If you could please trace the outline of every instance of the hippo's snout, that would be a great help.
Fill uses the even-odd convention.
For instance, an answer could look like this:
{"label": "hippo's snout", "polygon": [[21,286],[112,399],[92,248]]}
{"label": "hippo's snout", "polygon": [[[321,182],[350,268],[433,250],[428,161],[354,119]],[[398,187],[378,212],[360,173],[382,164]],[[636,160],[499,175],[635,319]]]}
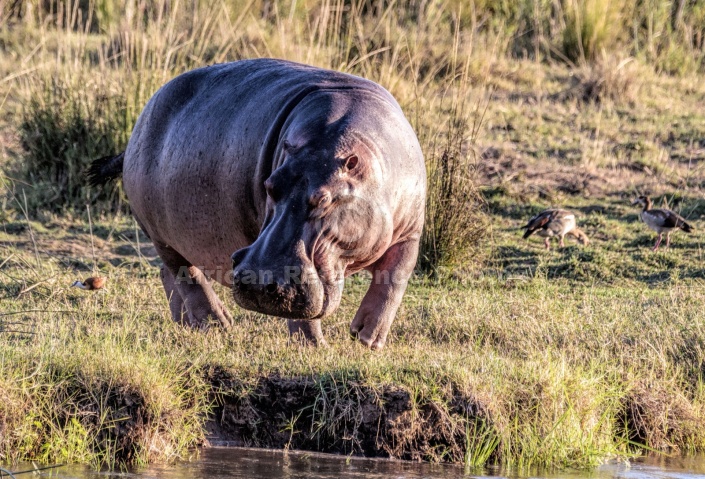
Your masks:
{"label": "hippo's snout", "polygon": [[244,308],[275,316],[292,319],[311,319],[317,317],[323,309],[324,297],[323,287],[315,272],[311,273],[306,268],[298,266],[288,266],[273,268],[268,268],[254,265],[245,260],[247,255],[246,249],[233,253],[233,295],[236,302]]}

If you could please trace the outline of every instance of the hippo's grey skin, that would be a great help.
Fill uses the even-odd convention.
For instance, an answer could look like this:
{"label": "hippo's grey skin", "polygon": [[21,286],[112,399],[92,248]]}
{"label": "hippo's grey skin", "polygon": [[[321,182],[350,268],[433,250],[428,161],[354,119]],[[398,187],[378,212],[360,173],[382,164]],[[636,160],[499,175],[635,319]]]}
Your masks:
{"label": "hippo's grey skin", "polygon": [[358,77],[280,60],[260,59],[216,65],[187,72],[170,81],[151,98],[137,122],[124,155],[123,178],[131,209],[163,260],[162,278],[174,319],[202,327],[211,317],[228,327],[232,319],[210,286],[211,279],[231,286],[236,302],[244,308],[289,319],[291,333],[302,332],[309,341],[322,341],[320,320],[339,307],[344,277],[364,269],[373,272],[373,281],[351,324],[351,330],[366,346],[382,348],[416,261],[424,217],[426,182],[424,161],[417,138],[394,98],[379,85]]}

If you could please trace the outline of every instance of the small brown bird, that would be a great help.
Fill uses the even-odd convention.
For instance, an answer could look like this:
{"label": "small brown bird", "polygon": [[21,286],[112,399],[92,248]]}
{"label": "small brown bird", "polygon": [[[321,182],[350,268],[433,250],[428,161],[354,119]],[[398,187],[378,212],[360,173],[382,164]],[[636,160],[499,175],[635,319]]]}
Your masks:
{"label": "small brown bird", "polygon": [[563,209],[548,209],[529,219],[528,223],[521,228],[528,230],[524,233],[523,238],[526,239],[534,233],[545,238],[544,243],[547,250],[550,250],[550,237],[558,237],[560,247],[564,247],[564,236],[569,235],[575,237],[577,241],[584,245],[589,244],[589,240],[583,231],[577,228],[574,213]]}
{"label": "small brown bird", "polygon": [[76,287],[85,290],[98,290],[103,288],[106,282],[106,277],[88,277],[84,282],[79,281],[75,281],[72,285],[72,287]]}
{"label": "small brown bird", "polygon": [[646,196],[640,196],[632,202],[632,205],[640,204],[643,208],[639,216],[647,226],[658,233],[658,237],[655,245],[653,251],[657,250],[662,241],[662,237],[664,232],[666,233],[666,247],[668,248],[670,244],[670,234],[675,229],[681,229],[687,233],[692,232],[692,227],[686,222],[684,218],[672,211],[667,209],[651,209],[652,203],[650,198]]}

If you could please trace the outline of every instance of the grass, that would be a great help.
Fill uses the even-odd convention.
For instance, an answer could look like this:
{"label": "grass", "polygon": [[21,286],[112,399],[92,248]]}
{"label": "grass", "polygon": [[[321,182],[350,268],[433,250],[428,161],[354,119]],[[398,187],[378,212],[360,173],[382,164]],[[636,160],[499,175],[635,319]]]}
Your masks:
{"label": "grass", "polygon": [[[99,269],[110,278],[107,291],[90,294],[68,286],[93,270],[89,225],[72,220],[51,224],[33,234],[39,253],[39,265],[32,250],[28,229],[3,234],[1,249],[6,262],[0,269],[2,344],[1,454],[4,462],[28,459],[106,463],[162,461],[192,455],[191,448],[206,441],[206,429],[215,427],[218,436],[251,446],[308,449],[341,453],[463,463],[475,467],[494,463],[522,467],[591,467],[610,457],[632,455],[642,447],[671,451],[699,451],[705,444],[700,427],[704,401],[701,369],[705,361],[705,332],[699,313],[704,306],[702,261],[690,266],[686,258],[699,250],[697,239],[680,235],[671,250],[655,254],[647,252],[651,241],[635,223],[623,223],[617,203],[579,220],[594,239],[588,248],[544,252],[540,241],[522,242],[516,229],[495,230],[492,251],[504,251],[488,261],[482,275],[441,280],[417,279],[409,290],[386,349],[374,354],[347,337],[348,323],[364,294],[367,278],[354,278],[348,283],[340,310],[323,327],[331,347],[318,349],[288,343],[285,322],[237,309],[226,291],[219,291],[237,317],[233,331],[190,331],[170,322],[150,247],[141,247],[142,261],[136,255],[133,224],[128,219],[94,224]],[[614,226],[611,239],[601,239],[597,231]],[[67,254],[59,249],[73,243],[84,247]],[[636,241],[626,254],[617,250]]]}
{"label": "grass", "polygon": [[594,59],[602,52],[611,47],[610,42],[616,42],[620,33],[620,28],[624,22],[618,17],[624,9],[626,2],[610,2],[603,0],[592,0],[580,1],[572,0],[564,3],[565,17],[565,26],[562,37],[562,53],[571,61],[576,63]]}
{"label": "grass", "polygon": [[[196,2],[193,10],[173,2],[156,1],[138,15],[117,16],[116,2],[99,1],[91,18],[84,2],[52,3],[59,15],[48,15],[39,4],[19,13],[15,2],[0,5],[0,14],[9,27],[0,31],[0,185],[0,464],[30,459],[112,466],[187,458],[213,435],[251,446],[305,449],[465,464],[471,469],[491,464],[531,467],[591,467],[605,460],[646,451],[692,452],[705,450],[702,367],[705,363],[703,236],[705,135],[703,99],[701,8],[690,2],[674,20],[666,2],[622,2],[614,15],[598,16],[605,3],[598,0],[559,10],[549,2],[475,2],[474,10],[433,1],[423,4],[326,1],[286,2]],[[288,342],[284,322],[237,309],[226,291],[218,291],[237,319],[233,331],[189,331],[170,322],[153,248],[126,213],[118,190],[105,193],[84,188],[81,169],[92,159],[121,149],[142,106],[158,86],[182,71],[209,63],[271,55],[354,73],[382,83],[398,99],[421,140],[430,172],[428,218],[422,272],[409,289],[384,351],[373,353],[348,338],[348,325],[366,289],[367,278],[350,279],[339,310],[323,327],[331,347],[315,350]],[[592,243],[545,252],[539,239],[521,240],[519,227],[548,205],[573,208]],[[654,237],[628,202],[641,193],[682,213],[696,227],[693,236],[676,232],[671,249],[651,254]],[[108,290],[90,295],[68,285],[97,271],[109,277]],[[85,203],[93,205],[90,226]]]}
{"label": "grass", "polygon": [[[477,160],[472,149],[467,148],[466,142],[474,143],[482,121],[482,113],[478,114],[473,125],[468,124],[465,101],[469,86],[467,82],[467,70],[465,70],[457,96],[453,100],[446,129],[443,135],[434,139],[425,154],[427,166],[428,186],[425,225],[419,253],[418,270],[423,273],[437,278],[446,275],[448,271],[462,268],[465,258],[473,256],[479,252],[478,244],[487,236],[489,225],[484,209],[484,201],[474,181]],[[483,106],[478,104],[477,109]]]}

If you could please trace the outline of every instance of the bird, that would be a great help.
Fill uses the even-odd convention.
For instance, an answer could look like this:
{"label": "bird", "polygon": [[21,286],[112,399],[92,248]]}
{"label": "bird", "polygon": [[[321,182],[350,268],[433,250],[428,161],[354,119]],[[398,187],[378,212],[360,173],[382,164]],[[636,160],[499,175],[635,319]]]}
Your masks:
{"label": "bird", "polygon": [[569,235],[575,237],[577,241],[584,245],[589,244],[589,240],[586,234],[581,230],[576,227],[575,214],[567,210],[561,209],[547,209],[530,219],[522,229],[527,229],[522,238],[526,239],[534,233],[545,238],[544,243],[546,250],[550,250],[550,237],[558,237],[560,247],[564,247],[564,236]]}
{"label": "bird", "polygon": [[85,290],[98,290],[103,288],[106,282],[106,277],[90,277],[82,281],[75,281],[72,285],[72,287],[76,287]]}
{"label": "bird", "polygon": [[658,233],[657,241],[652,250],[657,251],[662,241],[663,233],[666,232],[666,249],[670,244],[670,234],[675,229],[681,229],[687,233],[689,233],[693,230],[692,226],[687,223],[684,218],[672,211],[667,209],[651,209],[652,204],[651,199],[647,196],[640,196],[632,202],[632,205],[641,205],[643,208],[639,216],[647,226]]}

